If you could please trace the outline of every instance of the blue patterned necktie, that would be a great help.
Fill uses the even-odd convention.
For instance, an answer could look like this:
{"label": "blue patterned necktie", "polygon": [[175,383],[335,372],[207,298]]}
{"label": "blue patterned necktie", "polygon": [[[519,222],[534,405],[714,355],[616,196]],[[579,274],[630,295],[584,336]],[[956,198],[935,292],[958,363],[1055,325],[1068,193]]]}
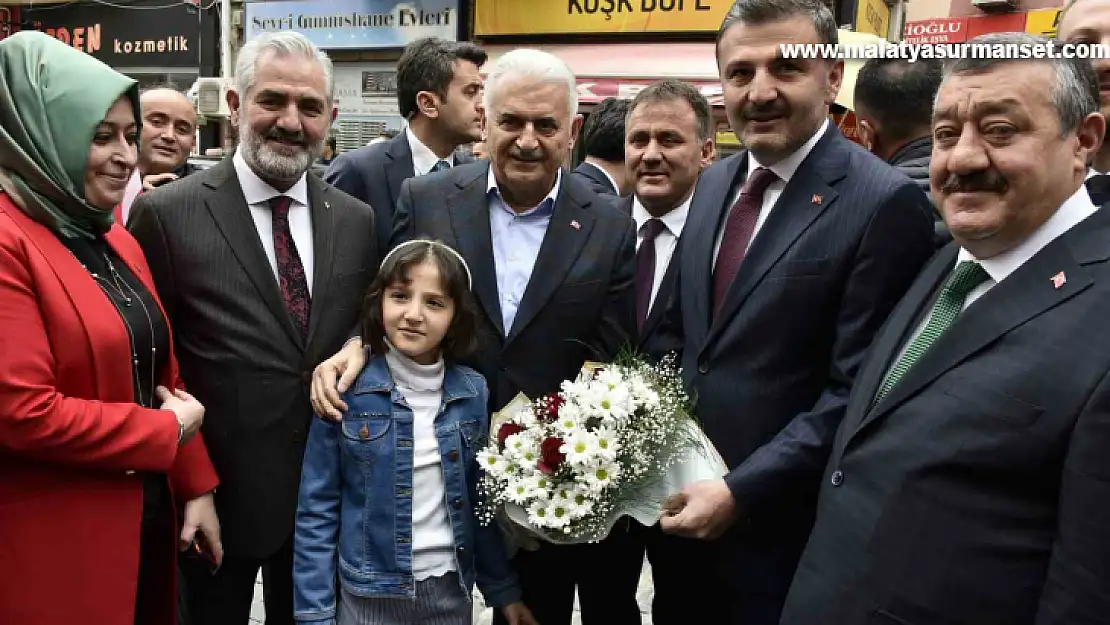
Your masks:
{"label": "blue patterned necktie", "polygon": [[434,173],[445,170],[450,169],[451,166],[450,163],[445,160],[439,160],[431,169],[428,173]]}
{"label": "blue patterned necktie", "polygon": [[900,380],[954,322],[962,310],[968,294],[990,277],[978,262],[962,261],[949,277],[931,310],[924,328],[911,342],[904,352],[887,374],[873,403],[877,404]]}

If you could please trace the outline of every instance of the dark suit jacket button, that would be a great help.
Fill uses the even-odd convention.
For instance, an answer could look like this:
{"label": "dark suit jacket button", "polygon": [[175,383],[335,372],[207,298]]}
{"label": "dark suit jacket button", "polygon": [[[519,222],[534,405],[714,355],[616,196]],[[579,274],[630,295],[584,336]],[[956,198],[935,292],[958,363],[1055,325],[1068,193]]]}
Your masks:
{"label": "dark suit jacket button", "polygon": [[707,374],[709,371],[709,366],[708,362],[704,362],[699,363],[698,369],[699,373],[703,374]]}
{"label": "dark suit jacket button", "polygon": [[844,476],[842,470],[835,470],[831,475],[830,482],[834,487],[838,487],[842,484],[844,480]]}
{"label": "dark suit jacket button", "polygon": [[452,506],[456,509],[460,509],[462,506],[462,502],[460,498],[455,498],[452,502]]}
{"label": "dark suit jacket button", "polygon": [[457,450],[451,450],[448,454],[448,459],[453,462],[458,460],[459,456]]}

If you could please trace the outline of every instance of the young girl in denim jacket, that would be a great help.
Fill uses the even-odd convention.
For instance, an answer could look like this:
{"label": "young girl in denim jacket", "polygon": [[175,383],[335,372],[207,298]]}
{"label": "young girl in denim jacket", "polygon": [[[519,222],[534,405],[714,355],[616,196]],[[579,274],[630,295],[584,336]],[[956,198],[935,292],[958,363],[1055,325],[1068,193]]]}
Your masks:
{"label": "young girl in denim jacket", "polygon": [[472,618],[471,590],[476,582],[488,603],[499,608],[513,625],[534,623],[509,564],[503,539],[496,525],[481,526],[473,512],[479,473],[476,458],[488,431],[487,385],[480,373],[456,364],[476,343],[476,305],[472,297],[469,267],[458,253],[440,242],[417,240],[400,245],[386,256],[366,298],[362,336],[374,355],[342,398],[348,407],[339,423],[316,418],[311,427],[304,460],[295,532],[294,565],[294,604],[296,622],[346,625],[471,624]]}

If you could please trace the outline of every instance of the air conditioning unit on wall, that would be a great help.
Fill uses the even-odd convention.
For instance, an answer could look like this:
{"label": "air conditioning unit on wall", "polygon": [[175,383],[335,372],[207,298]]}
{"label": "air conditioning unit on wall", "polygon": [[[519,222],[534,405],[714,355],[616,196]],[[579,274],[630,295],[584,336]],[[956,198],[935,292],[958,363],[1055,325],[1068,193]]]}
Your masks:
{"label": "air conditioning unit on wall", "polygon": [[1018,8],[1018,4],[1017,0],[971,0],[973,6],[987,13],[1002,13],[1013,12]]}
{"label": "air conditioning unit on wall", "polygon": [[230,115],[226,99],[227,91],[231,83],[230,79],[211,77],[198,78],[191,91],[195,91],[194,99],[197,112],[207,118],[224,118]]}

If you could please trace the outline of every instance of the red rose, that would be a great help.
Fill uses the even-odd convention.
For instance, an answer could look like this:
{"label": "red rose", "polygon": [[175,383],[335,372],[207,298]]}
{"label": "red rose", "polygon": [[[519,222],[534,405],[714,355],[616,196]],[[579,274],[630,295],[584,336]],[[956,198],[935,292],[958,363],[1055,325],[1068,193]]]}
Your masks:
{"label": "red rose", "polygon": [[559,451],[564,441],[556,437],[547,437],[541,444],[541,459],[537,466],[540,471],[546,474],[550,474],[556,471],[565,461],[565,454]]}
{"label": "red rose", "polygon": [[503,447],[507,438],[512,435],[517,434],[524,431],[524,427],[518,424],[512,423],[504,423],[499,428],[497,436],[499,445]]}
{"label": "red rose", "polygon": [[560,409],[564,405],[565,401],[558,393],[551,393],[544,397],[543,401],[543,405],[537,416],[540,420],[550,422],[554,421],[558,418]]}

